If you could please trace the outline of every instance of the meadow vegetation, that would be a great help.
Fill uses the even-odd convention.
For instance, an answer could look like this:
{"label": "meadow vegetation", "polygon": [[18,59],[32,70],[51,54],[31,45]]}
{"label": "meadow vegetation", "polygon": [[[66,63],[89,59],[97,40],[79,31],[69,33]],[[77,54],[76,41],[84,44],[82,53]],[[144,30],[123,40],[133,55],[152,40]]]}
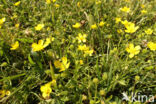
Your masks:
{"label": "meadow vegetation", "polygon": [[[130,99],[132,93],[137,93],[156,96],[156,14],[156,0],[19,0],[0,0],[0,103],[5,104],[132,104],[130,101],[122,101],[122,93],[127,94]],[[146,103],[147,102],[134,102],[133,104],[139,104]]]}

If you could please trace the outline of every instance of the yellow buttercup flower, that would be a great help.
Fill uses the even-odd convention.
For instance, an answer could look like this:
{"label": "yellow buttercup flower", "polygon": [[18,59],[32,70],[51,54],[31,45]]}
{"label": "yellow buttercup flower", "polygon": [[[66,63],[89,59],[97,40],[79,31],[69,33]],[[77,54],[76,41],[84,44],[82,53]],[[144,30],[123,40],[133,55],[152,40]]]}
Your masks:
{"label": "yellow buttercup flower", "polygon": [[105,23],[106,22],[101,21],[99,24],[100,27],[103,27]]}
{"label": "yellow buttercup flower", "polygon": [[142,3],[141,8],[145,8],[145,5],[143,4]]}
{"label": "yellow buttercup flower", "polygon": [[53,86],[56,86],[56,80],[54,78],[51,82],[52,87]]}
{"label": "yellow buttercup flower", "polygon": [[55,7],[58,8],[61,6],[59,4],[55,4]]}
{"label": "yellow buttercup flower", "polygon": [[146,14],[148,12],[145,10],[141,10],[142,15],[143,14]]}
{"label": "yellow buttercup flower", "polygon": [[57,2],[55,1],[57,0],[53,0],[53,3]]}
{"label": "yellow buttercup flower", "polygon": [[17,40],[13,45],[12,43],[10,50],[16,50],[19,46],[19,42]]}
{"label": "yellow buttercup flower", "polygon": [[9,90],[4,93],[7,95],[7,96],[11,94],[11,92]]}
{"label": "yellow buttercup flower", "polygon": [[87,46],[85,45],[79,45],[78,47],[78,51],[79,50],[83,51],[87,49]]}
{"label": "yellow buttercup flower", "polygon": [[77,2],[77,7],[80,7],[80,2]]}
{"label": "yellow buttercup flower", "polygon": [[50,29],[50,27],[47,27],[47,31],[51,30]]}
{"label": "yellow buttercup flower", "polygon": [[82,35],[80,32],[78,35],[79,36],[75,38],[77,38],[79,43],[84,42],[85,44],[86,40],[87,35],[85,34]]}
{"label": "yellow buttercup flower", "polygon": [[139,26],[135,26],[135,24],[131,22],[129,22],[126,20],[120,22],[126,27],[126,28],[125,32],[129,33],[133,33],[137,31],[136,30],[140,27]]}
{"label": "yellow buttercup flower", "polygon": [[148,42],[147,46],[153,51],[155,51],[156,49],[156,43],[150,42]]}
{"label": "yellow buttercup flower", "polygon": [[12,20],[17,18],[18,17],[16,13],[13,13],[13,16],[11,18]]}
{"label": "yellow buttercup flower", "polygon": [[42,93],[43,98],[49,98],[50,96],[51,91],[52,92],[51,86],[51,82],[49,83],[48,83],[40,87],[40,90]]}
{"label": "yellow buttercup flower", "polygon": [[54,38],[46,38],[46,39],[45,43],[43,40],[39,40],[38,43],[37,45],[37,43],[33,43],[32,45],[32,49],[34,52],[37,51],[43,50],[45,48],[52,42]]}
{"label": "yellow buttercup flower", "polygon": [[136,24],[133,23],[129,24],[127,27],[126,25],[126,30],[124,31],[128,33],[132,33],[136,32],[136,31],[139,27],[140,26],[136,26],[134,25]]}
{"label": "yellow buttercup flower", "polygon": [[115,18],[115,23],[117,23],[121,22],[121,18]]}
{"label": "yellow buttercup flower", "polygon": [[33,43],[32,46],[33,49],[32,49],[35,53],[35,51],[39,51],[44,49],[43,44],[43,40],[39,40],[38,43],[37,45],[37,43]]}
{"label": "yellow buttercup flower", "polygon": [[15,24],[15,27],[18,28],[19,28],[19,24]]}
{"label": "yellow buttercup flower", "polygon": [[6,18],[1,18],[0,21],[0,25],[2,25],[6,20]]}
{"label": "yellow buttercup flower", "polygon": [[153,32],[153,30],[149,28],[146,30],[145,29],[145,33],[148,35],[151,35]]}
{"label": "yellow buttercup flower", "polygon": [[67,63],[67,58],[66,57],[62,57],[62,62],[61,69],[58,71],[61,72],[69,68],[70,63],[71,62]]}
{"label": "yellow buttercup flower", "polygon": [[55,67],[60,69],[59,72],[65,71],[65,70],[69,68],[70,62],[68,62],[67,57],[62,57],[61,59],[61,63],[59,60],[55,60],[54,63]]}
{"label": "yellow buttercup flower", "polygon": [[130,23],[126,20],[120,22],[124,25],[128,25]]}
{"label": "yellow buttercup flower", "polygon": [[122,29],[118,29],[117,31],[119,34],[124,32],[123,31]]}
{"label": "yellow buttercup flower", "polygon": [[35,28],[35,30],[40,31],[44,26],[44,24],[38,24]]}
{"label": "yellow buttercup flower", "polygon": [[128,20],[121,21],[122,24],[126,27],[127,27],[131,24],[133,23],[126,21]]}
{"label": "yellow buttercup flower", "polygon": [[97,29],[97,25],[96,24],[92,24],[94,25],[91,25],[91,29]]}
{"label": "yellow buttercup flower", "polygon": [[88,50],[90,49],[88,49],[83,52],[85,53],[84,56],[90,55],[88,56],[92,56],[92,55],[94,51],[93,49]]}
{"label": "yellow buttercup flower", "polygon": [[111,50],[110,49],[110,54],[113,54],[117,52],[117,48],[116,47],[114,48]]}
{"label": "yellow buttercup flower", "polygon": [[129,8],[125,6],[126,7],[120,8],[121,11],[129,13],[130,12],[130,8]]}
{"label": "yellow buttercup flower", "polygon": [[46,3],[49,4],[51,3],[51,0],[46,0]]}
{"label": "yellow buttercup flower", "polygon": [[84,64],[83,60],[79,60],[80,65],[83,65]]}
{"label": "yellow buttercup flower", "polygon": [[129,2],[131,0],[125,0],[125,2]]}
{"label": "yellow buttercup flower", "polygon": [[52,42],[54,38],[46,38],[46,40],[44,44],[43,45],[44,48],[48,46],[51,42],[51,40]]}
{"label": "yellow buttercup flower", "polygon": [[5,90],[0,90],[0,98],[6,97],[5,96]]}
{"label": "yellow buttercup flower", "polygon": [[127,48],[126,49],[127,52],[130,53],[129,56],[131,58],[135,57],[133,56],[139,54],[141,47],[139,45],[135,47],[134,48],[134,44],[129,44]]}
{"label": "yellow buttercup flower", "polygon": [[71,27],[76,28],[80,28],[81,26],[81,24],[79,23],[77,23]]}
{"label": "yellow buttercup flower", "polygon": [[96,5],[101,4],[101,1],[96,1]]}
{"label": "yellow buttercup flower", "polygon": [[56,68],[60,68],[61,64],[62,64],[59,60],[55,60],[54,63],[54,64]]}
{"label": "yellow buttercup flower", "polygon": [[22,1],[19,1],[15,3],[14,6],[18,6],[21,2]]}

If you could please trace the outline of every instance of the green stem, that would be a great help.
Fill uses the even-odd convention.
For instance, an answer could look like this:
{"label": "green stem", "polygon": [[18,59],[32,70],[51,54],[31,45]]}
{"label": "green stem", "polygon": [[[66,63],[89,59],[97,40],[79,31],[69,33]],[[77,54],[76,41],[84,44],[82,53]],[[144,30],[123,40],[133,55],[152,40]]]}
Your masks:
{"label": "green stem", "polygon": [[96,103],[97,93],[97,83],[95,86],[95,96],[94,100]]}

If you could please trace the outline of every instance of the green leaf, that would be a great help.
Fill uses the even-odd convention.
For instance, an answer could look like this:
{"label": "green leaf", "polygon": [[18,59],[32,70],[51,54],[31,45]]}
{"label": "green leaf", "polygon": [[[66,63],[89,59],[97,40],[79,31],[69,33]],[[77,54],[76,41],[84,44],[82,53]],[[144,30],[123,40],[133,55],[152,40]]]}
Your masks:
{"label": "green leaf", "polygon": [[0,49],[0,56],[3,56],[3,50]]}
{"label": "green leaf", "polygon": [[21,74],[15,75],[13,76],[5,77],[2,79],[0,79],[0,82],[4,80],[10,80],[15,79],[19,77],[23,76],[27,73],[23,73]]}
{"label": "green leaf", "polygon": [[121,80],[117,82],[120,84],[126,86],[125,80]]}
{"label": "green leaf", "polygon": [[30,64],[34,65],[35,64],[30,55],[29,53],[28,57],[28,61],[29,59]]}
{"label": "green leaf", "polygon": [[20,42],[27,43],[32,43],[33,41],[33,39],[27,38],[19,38],[21,39],[16,39],[19,40]]}
{"label": "green leaf", "polygon": [[51,62],[49,63],[50,65],[51,75],[52,79],[55,79],[55,75]]}

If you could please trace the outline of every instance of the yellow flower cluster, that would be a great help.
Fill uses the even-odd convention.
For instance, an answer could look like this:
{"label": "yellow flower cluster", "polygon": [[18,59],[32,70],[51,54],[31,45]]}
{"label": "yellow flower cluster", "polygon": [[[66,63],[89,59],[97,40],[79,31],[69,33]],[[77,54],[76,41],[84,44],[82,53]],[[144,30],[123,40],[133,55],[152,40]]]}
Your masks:
{"label": "yellow flower cluster", "polygon": [[46,0],[47,5],[48,4],[51,4],[51,1],[54,3],[57,1],[55,0]]}
{"label": "yellow flower cluster", "polygon": [[85,45],[80,45],[78,46],[78,50],[83,51],[84,52],[84,56],[88,56],[86,55],[92,56],[92,55],[94,51],[94,50],[89,48],[89,47],[84,44]]}
{"label": "yellow flower cluster", "polygon": [[99,27],[98,26],[100,27],[103,27],[106,23],[107,22],[101,21],[100,22],[97,27],[97,24],[94,24],[89,27],[93,30],[95,30]]}
{"label": "yellow flower cluster", "polygon": [[129,8],[125,6],[125,7],[119,9],[122,11],[128,13],[130,12],[130,8]]}
{"label": "yellow flower cluster", "polygon": [[0,90],[0,99],[6,96],[10,95],[10,91],[8,90]]}
{"label": "yellow flower cluster", "polygon": [[67,57],[63,57],[62,56],[61,61],[57,60],[54,61],[54,64],[56,68],[60,69],[59,72],[65,71],[65,70],[69,68],[70,62],[69,63]]}
{"label": "yellow flower cluster", "polygon": [[[40,51],[47,47],[54,39],[55,38],[46,38],[46,41],[42,40],[39,40],[37,45],[37,43],[33,43],[32,46],[32,51],[37,52],[35,51]],[[17,40],[16,42],[12,44],[10,50],[17,50],[15,49],[19,48],[19,43]]]}
{"label": "yellow flower cluster", "polygon": [[42,92],[42,97],[46,99],[49,99],[50,97],[51,91],[52,93],[52,88],[50,88],[56,86],[56,80],[54,78],[52,81],[45,84],[40,87],[40,91]]}
{"label": "yellow flower cluster", "polygon": [[[126,50],[129,54],[130,52],[129,57],[132,58],[136,55],[139,54],[139,53],[141,49],[141,47],[139,45],[134,47],[134,44],[131,43],[131,45],[130,43],[126,49]],[[156,43],[152,42],[148,42],[147,47],[151,49],[149,50],[155,51],[156,49]]]}
{"label": "yellow flower cluster", "polygon": [[151,35],[153,32],[153,30],[149,28],[146,30],[145,29],[145,33],[148,35]]}

